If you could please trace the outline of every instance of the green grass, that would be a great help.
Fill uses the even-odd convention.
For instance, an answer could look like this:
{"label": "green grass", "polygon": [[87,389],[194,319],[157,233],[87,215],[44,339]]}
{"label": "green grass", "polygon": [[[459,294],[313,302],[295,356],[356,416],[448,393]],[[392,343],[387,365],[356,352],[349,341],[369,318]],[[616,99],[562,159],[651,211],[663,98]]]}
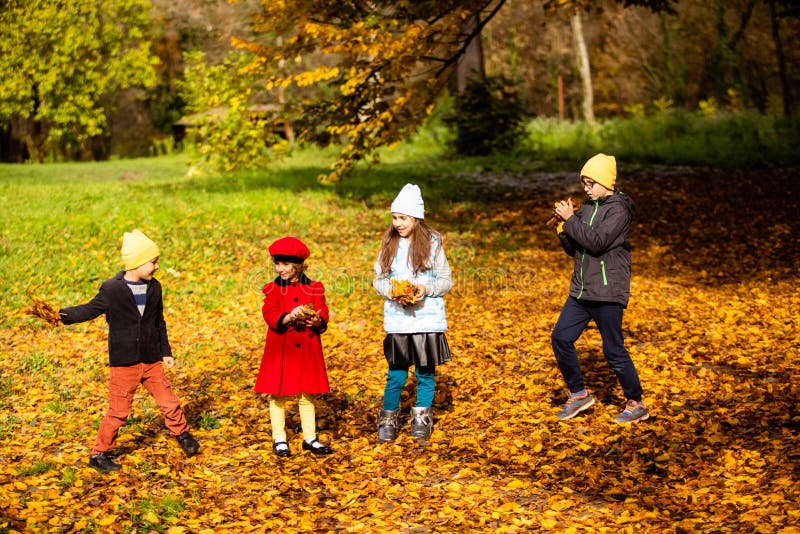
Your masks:
{"label": "green grass", "polygon": [[22,477],[26,476],[43,474],[48,472],[56,467],[54,463],[44,461],[40,461],[29,467],[22,469],[18,471],[17,475]]}
{"label": "green grass", "polygon": [[132,524],[136,527],[148,532],[164,532],[169,528],[161,523],[168,523],[185,509],[184,505],[181,499],[167,496],[160,500],[155,500],[151,498],[143,498],[133,502],[127,506],[127,513]]}
{"label": "green grass", "polygon": [[[168,279],[175,299],[190,295],[209,311],[230,306],[232,292],[257,291],[272,274],[266,250],[270,242],[281,235],[298,233],[314,245],[364,241],[347,238],[374,234],[371,248],[352,251],[369,266],[375,244],[389,220],[383,213],[400,187],[407,182],[421,183],[425,189],[427,211],[432,214],[453,203],[467,204],[479,200],[479,191],[467,185],[453,187],[454,176],[489,169],[514,168],[514,163],[501,158],[449,160],[423,142],[419,151],[414,146],[384,151],[382,165],[360,167],[350,179],[338,185],[321,185],[317,179],[334,159],[334,150],[304,149],[270,168],[221,176],[210,174],[189,176],[190,160],[183,155],[99,163],[28,165],[0,165],[0,229],[0,296],[5,304],[3,322],[20,320],[20,310],[28,303],[28,292],[39,295],[58,307],[83,302],[93,295],[100,283],[120,269],[119,250],[123,233],[137,227],[155,239],[162,251],[160,280]],[[331,261],[327,267],[330,273],[348,279],[352,275],[341,262]],[[33,354],[25,364],[33,370],[49,364],[43,358]],[[244,271],[238,267],[244,263],[259,264],[259,268]]]}

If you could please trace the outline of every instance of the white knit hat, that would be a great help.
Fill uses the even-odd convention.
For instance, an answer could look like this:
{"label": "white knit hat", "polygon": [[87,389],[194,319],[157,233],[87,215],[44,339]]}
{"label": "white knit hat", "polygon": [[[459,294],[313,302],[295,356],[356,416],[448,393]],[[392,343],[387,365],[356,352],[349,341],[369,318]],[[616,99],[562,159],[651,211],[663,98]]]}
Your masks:
{"label": "white knit hat", "polygon": [[158,257],[160,253],[157,245],[138,229],[134,229],[131,233],[124,233],[122,242],[121,253],[123,264],[125,270],[133,270]]}
{"label": "white knit hat", "polygon": [[391,204],[391,213],[399,213],[420,219],[424,219],[424,202],[422,197],[420,188],[416,185],[412,184],[406,184]]}

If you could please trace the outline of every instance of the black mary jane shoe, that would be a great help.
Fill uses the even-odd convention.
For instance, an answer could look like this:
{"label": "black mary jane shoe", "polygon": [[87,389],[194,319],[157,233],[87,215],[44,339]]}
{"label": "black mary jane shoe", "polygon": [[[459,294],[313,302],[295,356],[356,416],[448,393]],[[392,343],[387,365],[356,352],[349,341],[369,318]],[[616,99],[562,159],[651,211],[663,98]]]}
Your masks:
{"label": "black mary jane shoe", "polygon": [[[280,442],[273,443],[273,450],[275,454],[279,457],[285,458],[291,456],[291,452],[289,448],[288,449],[288,444],[284,441]],[[279,448],[282,444],[284,447]]]}
{"label": "black mary jane shoe", "polygon": [[308,441],[303,440],[302,445],[303,450],[309,451],[316,455],[330,455],[333,451],[331,447],[327,445],[321,444],[316,438],[310,443],[306,442]]}

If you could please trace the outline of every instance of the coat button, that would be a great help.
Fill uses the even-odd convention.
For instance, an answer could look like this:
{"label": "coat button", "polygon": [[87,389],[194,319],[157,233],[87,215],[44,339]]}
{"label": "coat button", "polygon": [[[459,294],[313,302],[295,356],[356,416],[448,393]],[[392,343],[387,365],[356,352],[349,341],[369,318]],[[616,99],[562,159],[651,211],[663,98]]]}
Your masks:
{"label": "coat button", "polygon": [[296,346],[296,348],[300,348],[301,346],[301,344],[297,343]]}
{"label": "coat button", "polygon": [[294,302],[298,302],[299,300],[299,298],[294,298]]}

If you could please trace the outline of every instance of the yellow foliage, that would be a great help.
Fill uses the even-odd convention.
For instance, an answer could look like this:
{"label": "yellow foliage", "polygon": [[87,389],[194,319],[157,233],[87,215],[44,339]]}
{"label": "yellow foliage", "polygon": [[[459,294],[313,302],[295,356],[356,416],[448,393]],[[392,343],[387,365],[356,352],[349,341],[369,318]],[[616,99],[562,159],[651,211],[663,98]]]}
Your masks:
{"label": "yellow foliage", "polygon": [[45,301],[42,299],[34,295],[30,295],[31,306],[25,310],[28,314],[42,319],[52,326],[58,326],[62,325],[62,321],[58,311]]}
{"label": "yellow foliage", "polygon": [[[177,366],[167,371],[202,448],[199,455],[186,459],[163,425],[161,411],[142,390],[136,396],[133,414],[119,435],[121,472],[102,476],[86,466],[96,427],[107,406],[106,328],[102,320],[57,329],[16,311],[3,328],[4,352],[0,362],[0,527],[10,532],[142,532],[155,526],[167,533],[308,531],[321,532],[701,532],[711,527],[732,532],[793,532],[800,518],[797,475],[800,302],[794,270],[800,259],[784,233],[752,232],[749,223],[766,230],[771,224],[796,226],[792,209],[760,211],[765,206],[785,206],[785,187],[756,187],[762,181],[736,174],[736,184],[711,211],[705,202],[693,202],[695,191],[718,191],[731,182],[729,171],[693,171],[663,188],[663,180],[635,180],[625,189],[641,207],[634,221],[633,293],[624,320],[626,342],[639,371],[652,419],[628,428],[612,422],[625,400],[606,364],[598,331],[591,326],[576,343],[596,406],[572,420],[560,424],[554,417],[565,397],[548,338],[568,289],[571,263],[542,222],[552,213],[541,197],[486,200],[485,207],[443,203],[436,227],[444,232],[456,286],[446,298],[453,361],[436,369],[435,426],[429,443],[418,442],[408,434],[408,412],[414,401],[413,376],[401,399],[401,431],[396,443],[377,444],[375,426],[386,377],[380,300],[364,275],[374,261],[378,222],[386,213],[334,195],[323,202],[293,191],[286,198],[319,216],[305,230],[314,241],[309,276],[326,284],[332,321],[322,338],[332,391],[316,400],[319,439],[331,443],[336,453],[320,459],[302,451],[299,415],[290,404],[286,419],[292,457],[280,461],[273,455],[267,403],[252,390],[263,347],[260,284],[274,274],[264,270],[263,232],[250,237],[255,217],[239,228],[227,221],[197,219],[183,212],[175,217],[176,241],[190,235],[185,257],[164,256],[165,313]],[[693,237],[671,218],[703,226],[704,234]],[[276,232],[290,230],[280,217],[259,220]],[[153,515],[135,516],[143,499],[156,505]],[[219,306],[208,305],[227,287]],[[181,502],[171,516],[168,500]]]}
{"label": "yellow foliage", "polygon": [[414,285],[407,280],[400,280],[392,279],[391,282],[392,287],[389,296],[404,306],[412,306],[416,300],[416,295]]}

